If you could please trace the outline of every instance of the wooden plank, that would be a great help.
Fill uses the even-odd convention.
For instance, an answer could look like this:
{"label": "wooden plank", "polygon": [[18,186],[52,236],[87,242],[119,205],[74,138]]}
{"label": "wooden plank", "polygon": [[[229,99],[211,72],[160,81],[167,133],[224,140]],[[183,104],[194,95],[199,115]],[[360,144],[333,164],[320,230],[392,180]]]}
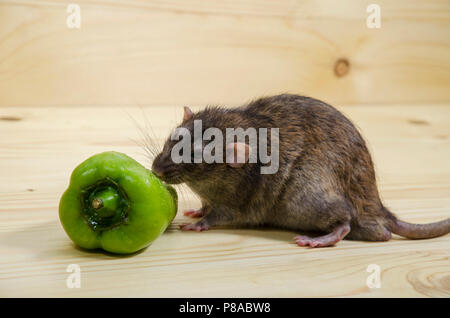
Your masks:
{"label": "wooden plank", "polygon": [[[293,243],[294,232],[275,230],[213,230],[200,233],[180,232],[177,226],[189,220],[180,213],[167,231],[147,249],[137,255],[122,257],[80,250],[74,247],[59,223],[57,209],[60,196],[67,186],[70,173],[76,165],[89,156],[100,151],[115,150],[127,153],[146,165],[151,165],[143,149],[136,145],[143,140],[132,117],[145,129],[146,117],[160,143],[181,116],[182,109],[178,107],[119,108],[81,107],[3,107],[0,113],[0,296],[54,296],[59,297],[102,296],[158,296],[176,297],[221,296],[225,297],[252,296],[348,296],[369,297],[450,296],[449,235],[431,240],[406,240],[397,237],[389,242],[378,243],[343,241],[333,248],[317,249],[300,248]],[[450,217],[450,106],[425,104],[405,107],[389,105],[341,108],[360,128],[368,141],[376,164],[381,193],[387,205],[405,220],[415,222],[430,222]],[[369,289],[366,284],[368,264],[378,264],[382,271],[381,289]],[[81,289],[66,288],[68,264],[78,264],[81,268]],[[180,189],[180,210],[199,206],[199,202],[188,189]]]}
{"label": "wooden plank", "polygon": [[[66,25],[66,1],[12,1],[0,1],[0,106],[123,105],[201,105],[220,102],[233,106],[251,98],[283,92],[307,94],[334,104],[450,102],[450,2],[446,0],[423,1],[419,0],[377,1],[381,8],[382,24],[380,29],[368,29],[366,23],[368,1],[349,0],[341,1],[266,1],[262,0],[220,1],[177,0],[167,1],[80,0],[82,19],[81,29],[68,29]],[[348,59],[350,67],[347,75],[339,77],[334,74],[335,63],[342,58]]]}

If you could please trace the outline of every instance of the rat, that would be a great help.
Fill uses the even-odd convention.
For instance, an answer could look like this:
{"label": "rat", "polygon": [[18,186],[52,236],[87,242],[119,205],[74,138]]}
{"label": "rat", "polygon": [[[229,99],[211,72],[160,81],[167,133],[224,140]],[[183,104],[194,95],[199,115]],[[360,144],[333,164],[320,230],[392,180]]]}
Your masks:
{"label": "rat", "polygon": [[[261,167],[267,165],[258,158],[253,164],[249,160],[252,150],[247,142],[233,140],[223,146],[225,152],[231,150],[237,158],[241,158],[240,163],[235,160],[214,163],[174,162],[171,155],[178,140],[168,137],[162,151],[155,158],[152,164],[152,171],[165,182],[171,184],[186,183],[200,198],[202,205],[200,209],[186,211],[185,215],[201,219],[194,223],[180,225],[182,230],[202,231],[222,227],[275,227],[302,233],[317,233],[317,235],[297,235],[294,239],[299,246],[320,247],[332,246],[344,238],[365,241],[389,241],[393,233],[411,239],[425,239],[444,235],[450,232],[450,218],[429,224],[412,224],[400,220],[384,206],[379,196],[373,162],[363,137],[349,119],[331,105],[313,98],[289,94],[282,94],[258,99],[237,108],[227,108],[219,106],[209,106],[195,114],[189,107],[184,107],[184,117],[180,127],[193,134],[194,121],[201,120],[203,132],[206,128],[214,127],[225,133],[227,128],[278,128],[278,169],[276,173],[266,174],[261,173]],[[239,148],[241,156],[236,155]]]}

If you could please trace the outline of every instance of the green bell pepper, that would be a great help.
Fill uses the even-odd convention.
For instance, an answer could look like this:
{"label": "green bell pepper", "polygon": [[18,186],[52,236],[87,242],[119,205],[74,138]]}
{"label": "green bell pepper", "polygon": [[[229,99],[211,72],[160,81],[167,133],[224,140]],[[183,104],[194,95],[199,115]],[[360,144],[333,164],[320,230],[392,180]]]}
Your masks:
{"label": "green bell pepper", "polygon": [[177,209],[177,194],[173,188],[163,183],[150,171],[131,158],[124,154],[116,152],[104,152],[91,157],[79,165],[72,173],[69,186],[60,199],[59,216],[64,229],[73,242],[82,248],[91,249],[101,248],[111,253],[133,253],[147,246],[165,231],[175,216]]}

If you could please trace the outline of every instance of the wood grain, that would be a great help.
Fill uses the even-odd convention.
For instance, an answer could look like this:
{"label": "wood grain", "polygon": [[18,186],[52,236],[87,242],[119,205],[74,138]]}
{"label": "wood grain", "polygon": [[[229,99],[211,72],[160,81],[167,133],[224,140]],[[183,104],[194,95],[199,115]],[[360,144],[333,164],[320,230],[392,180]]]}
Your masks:
{"label": "wood grain", "polygon": [[[149,167],[150,162],[139,144],[143,139],[135,124],[152,126],[156,140],[161,141],[181,116],[182,107],[114,107],[107,109],[100,107],[3,107],[0,111],[0,297],[36,296],[75,297],[99,296],[210,297],[308,296],[407,297],[450,297],[450,235],[428,240],[407,240],[397,237],[388,242],[378,243],[343,241],[333,248],[315,249],[300,248],[293,243],[294,233],[272,229],[256,230],[215,230],[199,233],[186,233],[178,230],[179,224],[190,221],[179,213],[171,227],[147,249],[133,256],[119,257],[101,253],[83,251],[74,247],[59,223],[57,209],[60,196],[67,186],[70,174],[74,167],[90,155],[105,150],[123,151]],[[376,163],[381,193],[386,204],[402,218],[412,222],[430,222],[450,217],[450,106],[426,104],[406,106],[380,105],[341,108],[360,128],[368,141]],[[368,264],[378,264],[382,271],[381,289],[369,289],[366,285]],[[66,288],[68,264],[79,264],[81,268],[81,289]],[[199,205],[199,201],[186,189],[178,189],[181,198],[179,211]]]}
{"label": "wood grain", "polygon": [[[450,102],[450,2],[446,0],[421,0],[377,1],[381,8],[382,24],[380,29],[368,29],[366,24],[368,0],[321,1],[265,0],[223,1],[177,0],[168,1],[79,0],[82,16],[81,29],[68,29],[66,25],[66,1],[18,1],[0,0],[0,106],[39,106],[180,105],[184,104],[197,105],[220,102],[233,106],[253,97],[288,92],[314,96],[334,104]],[[345,75],[335,76],[338,59],[346,59],[350,65]]]}

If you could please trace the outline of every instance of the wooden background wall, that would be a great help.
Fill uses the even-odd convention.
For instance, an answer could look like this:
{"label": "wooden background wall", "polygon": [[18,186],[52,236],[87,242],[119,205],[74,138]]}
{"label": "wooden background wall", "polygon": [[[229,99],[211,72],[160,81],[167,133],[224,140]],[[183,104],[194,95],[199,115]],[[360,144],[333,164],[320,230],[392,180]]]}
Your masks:
{"label": "wooden background wall", "polygon": [[[450,218],[450,0],[326,0],[316,1],[270,0],[0,0],[0,297],[345,297],[450,297],[450,235],[428,240],[407,240],[396,237],[390,242],[342,241],[335,248],[311,249],[297,247],[293,239],[296,233],[274,229],[220,229],[199,233],[185,233],[178,226],[191,221],[181,211],[200,207],[200,201],[185,187],[177,188],[180,197],[178,215],[167,231],[148,249],[131,257],[119,257],[75,248],[61,226],[57,215],[59,199],[68,185],[73,168],[93,154],[109,150],[124,152],[149,168],[152,162],[140,144],[146,134],[157,144],[161,144],[182,117],[182,105],[189,104],[196,111],[211,102],[235,106],[258,96],[286,92],[305,94],[330,102],[355,122],[367,141],[373,157],[383,202],[403,220],[415,223],[426,223]],[[68,29],[66,8],[70,1],[81,5],[82,29]],[[367,6],[374,2],[381,6],[382,29],[366,28]],[[83,288],[67,289],[68,264],[80,264]],[[382,288],[370,289],[367,284],[369,263],[381,267]],[[348,71],[340,64],[338,76],[334,70],[339,59],[348,60]],[[143,127],[141,134],[135,122]]]}
{"label": "wooden background wall", "polygon": [[[337,104],[450,102],[450,0],[376,0],[381,8],[382,24],[380,29],[366,28],[367,7],[373,0],[318,1],[268,0],[201,1],[194,0],[148,1],[141,0],[11,1],[0,0],[0,106],[167,105],[221,103],[235,106],[257,96],[285,92],[306,94]],[[81,5],[82,29],[70,29],[66,26],[67,6],[70,1]],[[337,61],[343,58],[349,61],[349,72],[338,77],[334,71]]]}

